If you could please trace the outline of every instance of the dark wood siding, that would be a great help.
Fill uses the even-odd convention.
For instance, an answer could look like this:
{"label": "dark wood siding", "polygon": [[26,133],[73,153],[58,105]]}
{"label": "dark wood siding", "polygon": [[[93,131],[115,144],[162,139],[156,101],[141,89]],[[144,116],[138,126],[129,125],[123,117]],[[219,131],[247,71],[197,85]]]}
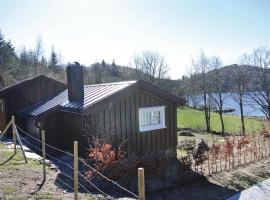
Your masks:
{"label": "dark wood siding", "polygon": [[[49,134],[48,141],[64,149],[73,150],[73,141],[77,140],[79,143],[79,151],[82,156],[85,155],[88,145],[88,139],[95,137],[104,139],[112,143],[116,147],[122,144],[125,147],[128,154],[136,153],[137,154],[142,154],[150,152],[157,152],[163,150],[176,148],[176,105],[168,101],[143,90],[137,90],[120,96],[116,99],[112,99],[105,102],[98,107],[81,115],[71,113],[59,112],[53,113],[43,120],[42,124],[47,134]],[[143,132],[139,132],[139,126],[138,111],[140,107],[152,107],[155,106],[165,106],[165,112],[166,128],[158,130]],[[61,144],[60,146],[56,144]]]}
{"label": "dark wood siding", "polygon": [[26,123],[25,119],[16,114],[18,113],[17,112],[35,103],[40,100],[44,99],[53,95],[65,89],[65,85],[61,83],[46,77],[43,77],[39,78],[33,79],[33,82],[31,82],[22,87],[18,87],[18,89],[15,87],[12,92],[5,94],[3,97],[5,104],[5,117],[6,123],[10,120],[12,115],[15,115],[16,121],[16,123],[22,127],[22,128],[26,128]]}
{"label": "dark wood siding", "polygon": [[[81,128],[74,124],[79,120],[71,120],[67,118],[63,118],[66,122],[64,126],[66,126],[66,135],[72,135],[71,140],[79,140],[79,139],[83,133],[79,130],[85,130],[84,134],[93,136],[105,139],[116,146],[125,143],[126,149],[129,154],[134,153],[142,154],[148,152],[155,152],[167,149],[175,149],[176,145],[176,105],[168,101],[143,90],[139,90],[136,92],[123,95],[116,100],[111,100],[102,105],[94,111],[86,113],[80,117],[83,125]],[[143,132],[139,132],[138,111],[140,107],[151,107],[153,106],[165,106],[165,112],[166,128],[158,130]],[[73,126],[70,128],[67,126]],[[78,132],[82,133],[77,134]]]}
{"label": "dark wood siding", "polygon": [[0,130],[3,130],[4,129],[6,125],[5,116],[5,109],[4,111],[5,107],[4,104],[4,100],[0,98]]}

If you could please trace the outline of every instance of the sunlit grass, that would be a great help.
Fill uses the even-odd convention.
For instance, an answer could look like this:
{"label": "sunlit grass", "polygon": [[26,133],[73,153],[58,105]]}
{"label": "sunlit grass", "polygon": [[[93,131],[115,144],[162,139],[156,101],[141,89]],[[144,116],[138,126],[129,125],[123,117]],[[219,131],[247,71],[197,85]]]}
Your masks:
{"label": "sunlit grass", "polygon": [[[177,126],[180,128],[190,128],[194,129],[205,130],[205,124],[204,113],[205,112],[194,109],[187,107],[180,107],[177,111]],[[225,131],[231,133],[237,133],[241,132],[241,121],[239,116],[235,115],[224,115],[224,117]],[[245,117],[246,132],[249,133],[257,132],[261,131],[264,122],[254,117]],[[220,119],[218,114],[212,112],[211,115],[211,130],[220,132],[221,130],[221,126]]]}

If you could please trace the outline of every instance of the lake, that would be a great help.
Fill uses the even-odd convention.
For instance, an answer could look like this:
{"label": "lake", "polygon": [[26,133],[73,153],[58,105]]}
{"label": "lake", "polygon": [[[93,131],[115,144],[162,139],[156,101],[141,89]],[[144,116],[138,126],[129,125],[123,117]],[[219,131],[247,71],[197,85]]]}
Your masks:
{"label": "lake", "polygon": [[[264,113],[261,111],[259,106],[252,100],[251,101],[247,94],[244,97],[244,107],[243,105],[244,115],[247,116],[254,116],[265,117]],[[235,99],[236,95],[237,94],[232,93],[224,93],[222,94],[225,100],[224,103],[224,109],[232,109],[236,110],[234,112],[226,113],[227,114],[231,114],[240,115],[240,110],[239,105]],[[197,105],[201,105],[203,101],[201,94],[200,96],[199,94],[196,98]],[[189,104],[189,106],[193,106],[193,104],[191,100],[188,100]],[[214,105],[214,102],[211,103]]]}

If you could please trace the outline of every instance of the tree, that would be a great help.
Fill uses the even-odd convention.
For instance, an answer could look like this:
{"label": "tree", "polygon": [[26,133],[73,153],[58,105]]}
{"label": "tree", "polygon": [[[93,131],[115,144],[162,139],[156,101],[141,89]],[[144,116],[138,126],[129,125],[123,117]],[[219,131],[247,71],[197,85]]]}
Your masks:
{"label": "tree", "polygon": [[267,47],[262,47],[255,49],[250,56],[249,60],[245,63],[257,66],[259,71],[257,79],[258,81],[254,84],[255,92],[252,92],[248,93],[249,98],[251,98],[260,108],[263,113],[264,113],[268,120],[270,119],[270,50],[267,49]]}
{"label": "tree", "polygon": [[133,64],[135,67],[136,71],[138,71],[141,75],[140,71],[141,72],[145,73],[145,77],[140,77],[150,82],[159,86],[161,83],[162,79],[164,79],[169,76],[168,75],[168,66],[166,62],[164,57],[157,52],[155,51],[144,51],[139,54],[135,55],[133,59]]}
{"label": "tree", "polygon": [[114,58],[113,60],[111,66],[115,67],[116,66]]}
{"label": "tree", "polygon": [[8,41],[6,41],[0,30],[0,88],[14,81],[13,79],[14,73],[12,74],[14,68],[17,68],[17,57],[15,53],[15,50],[11,43]]}
{"label": "tree", "polygon": [[102,74],[101,70],[100,65],[99,63],[96,63],[91,65],[91,70],[94,81],[93,79],[93,83],[97,84],[102,83]]}
{"label": "tree", "polygon": [[189,72],[186,79],[184,75],[182,78],[182,87],[184,88],[186,99],[189,105],[190,105],[195,108],[197,108],[199,107],[201,102],[200,101],[199,91],[197,82],[196,78],[196,74],[194,71],[193,67],[191,67]]}
{"label": "tree", "polygon": [[212,93],[211,97],[214,102],[215,102],[216,106],[217,106],[221,124],[221,132],[224,136],[225,130],[225,129],[223,117],[223,108],[225,99],[225,95],[223,89],[223,82],[222,75],[220,70],[222,67],[222,62],[220,58],[218,57],[212,57],[211,59],[211,63],[213,71],[212,71],[211,75],[212,85],[211,83],[212,89]]}
{"label": "tree", "polygon": [[[243,104],[244,106],[244,95],[246,94],[249,82],[249,73],[245,70],[246,66],[244,65],[237,65],[235,64],[232,75],[233,75],[232,79],[233,83],[233,92],[232,96],[235,101],[239,106],[240,110],[241,124],[242,129],[242,133],[244,136],[246,132],[245,129],[244,110]],[[245,63],[248,58],[245,54],[241,59],[242,61],[240,62]]]}
{"label": "tree", "polygon": [[34,51],[34,65],[35,75],[39,74],[38,73],[38,68],[41,61],[43,57],[43,53],[44,51],[41,37],[38,37],[36,41],[36,47]]}
{"label": "tree", "polygon": [[50,71],[51,69],[54,73],[55,72],[57,71],[58,59],[57,52],[56,54],[55,50],[53,46],[51,49],[50,59],[49,61],[49,65]]}
{"label": "tree", "polygon": [[106,64],[104,58],[101,63],[102,67],[106,67]]}
{"label": "tree", "polygon": [[194,71],[193,77],[191,78],[195,78],[197,86],[196,86],[198,90],[199,94],[201,94],[203,99],[203,108],[205,117],[206,127],[206,131],[209,132],[211,131],[211,120],[210,122],[211,114],[211,94],[210,79],[207,72],[211,69],[210,61],[209,59],[201,49],[201,51],[199,55],[198,55],[196,59],[192,59],[192,64]]}

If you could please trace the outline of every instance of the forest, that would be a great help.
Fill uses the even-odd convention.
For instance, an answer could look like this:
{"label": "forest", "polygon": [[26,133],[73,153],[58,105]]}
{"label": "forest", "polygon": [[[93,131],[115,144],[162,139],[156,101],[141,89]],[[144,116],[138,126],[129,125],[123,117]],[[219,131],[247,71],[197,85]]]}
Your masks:
{"label": "forest", "polygon": [[[11,42],[6,39],[4,35],[0,33],[0,89],[18,82],[22,80],[31,78],[40,75],[45,75],[54,78],[63,82],[66,82],[65,69],[68,63],[64,63],[60,51],[58,51],[52,46],[48,57],[44,56],[44,51],[42,39],[38,38],[34,49],[27,49],[25,46],[20,49],[16,49]],[[150,82],[164,89],[176,94],[180,95],[179,87],[180,83],[179,80],[171,80],[168,75],[169,69],[164,57],[155,51],[144,51],[139,54],[133,56],[131,66],[122,66],[117,64],[114,60],[109,63],[104,60],[88,65],[89,66],[84,65],[84,80],[85,84],[93,84],[131,80],[142,79]]]}

